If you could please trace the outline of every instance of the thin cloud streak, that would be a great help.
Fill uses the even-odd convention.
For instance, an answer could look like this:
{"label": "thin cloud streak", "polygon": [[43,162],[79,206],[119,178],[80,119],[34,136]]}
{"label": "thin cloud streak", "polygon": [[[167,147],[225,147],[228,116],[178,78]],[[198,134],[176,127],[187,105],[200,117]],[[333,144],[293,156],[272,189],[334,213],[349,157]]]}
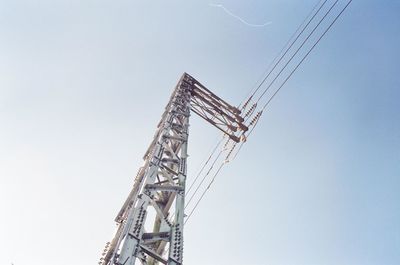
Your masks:
{"label": "thin cloud streak", "polygon": [[237,15],[236,15],[229,10],[224,6],[221,4],[215,4],[209,3],[209,6],[213,7],[217,7],[222,9],[224,12],[230,16],[235,18],[244,24],[251,27],[264,27],[271,24],[273,23],[270,21],[263,24],[253,24],[246,21],[242,18]]}

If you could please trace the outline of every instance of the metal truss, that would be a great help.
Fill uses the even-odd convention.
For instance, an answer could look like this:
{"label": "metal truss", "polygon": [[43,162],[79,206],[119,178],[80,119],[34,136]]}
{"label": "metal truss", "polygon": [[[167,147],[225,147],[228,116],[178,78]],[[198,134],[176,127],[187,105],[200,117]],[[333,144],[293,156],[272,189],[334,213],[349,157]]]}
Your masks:
{"label": "metal truss", "polygon": [[192,94],[191,101],[191,110],[220,130],[229,136],[229,138],[236,142],[240,142],[240,138],[236,135],[241,135],[249,129],[243,124],[244,120],[240,115],[241,113],[239,109],[229,104],[217,96],[196,80],[192,77],[193,83],[191,93]]}
{"label": "metal truss", "polygon": [[144,165],[140,168],[131,191],[116,218],[117,230],[112,242],[108,242],[99,263],[103,265],[132,265],[139,260],[141,264],[163,264],[174,265],[182,264],[183,252],[183,236],[185,196],[185,187],[187,168],[187,157],[189,118],[191,110],[226,134],[235,142],[240,142],[241,136],[247,129],[238,109],[230,105],[207,89],[191,76],[184,73],[172,94],[159,123],[153,140],[144,156]]}

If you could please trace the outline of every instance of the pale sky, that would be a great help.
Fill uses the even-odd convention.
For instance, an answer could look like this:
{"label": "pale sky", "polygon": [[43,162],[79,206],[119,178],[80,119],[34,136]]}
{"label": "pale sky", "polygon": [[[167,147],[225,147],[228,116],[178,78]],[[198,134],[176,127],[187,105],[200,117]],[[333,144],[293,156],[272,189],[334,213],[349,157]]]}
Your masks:
{"label": "pale sky", "polygon": [[[183,72],[188,72],[218,95],[236,106],[252,87],[317,1],[209,1],[61,0],[0,0],[0,213],[0,264],[31,265],[77,265],[96,264],[106,242],[110,240],[115,226],[114,219],[129,191],[171,92]],[[185,228],[184,263],[192,265],[208,264],[251,265],[400,265],[400,82],[399,69],[400,51],[400,1],[366,1],[353,1],[353,3],[278,95],[264,114],[259,126],[244,147],[237,160],[225,168]],[[189,141],[189,182],[219,135],[217,130],[192,114]],[[228,11],[212,4],[224,6]]]}

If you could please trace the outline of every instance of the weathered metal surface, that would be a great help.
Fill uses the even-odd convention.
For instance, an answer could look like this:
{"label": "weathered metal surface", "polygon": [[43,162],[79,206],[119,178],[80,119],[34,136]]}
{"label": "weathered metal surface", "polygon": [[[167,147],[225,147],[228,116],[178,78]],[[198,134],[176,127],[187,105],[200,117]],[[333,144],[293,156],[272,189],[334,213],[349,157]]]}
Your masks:
{"label": "weathered metal surface", "polygon": [[[129,195],[115,219],[118,225],[116,233],[112,241],[107,244],[99,264],[104,265],[132,265],[139,261],[143,264],[152,264],[159,263],[171,265],[182,264],[183,252],[183,238],[185,195],[185,186],[187,170],[187,154],[189,118],[191,110],[226,134],[231,139],[236,142],[240,141],[240,137],[247,129],[243,122],[240,111],[217,96],[188,74],[184,73],[173,92],[159,123],[153,140],[144,156],[144,164],[139,170],[132,189]],[[150,227],[152,231],[144,231]]]}

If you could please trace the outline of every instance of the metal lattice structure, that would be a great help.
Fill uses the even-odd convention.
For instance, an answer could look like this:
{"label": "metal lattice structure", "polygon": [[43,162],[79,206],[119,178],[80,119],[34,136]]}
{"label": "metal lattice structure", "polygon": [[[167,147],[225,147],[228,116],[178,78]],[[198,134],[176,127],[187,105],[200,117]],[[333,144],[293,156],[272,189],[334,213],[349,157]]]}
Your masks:
{"label": "metal lattice structure", "polygon": [[187,158],[189,118],[192,111],[223,132],[234,142],[240,142],[240,136],[248,129],[243,123],[241,112],[214,94],[189,75],[184,73],[173,92],[160,121],[153,140],[144,156],[144,165],[140,168],[131,191],[115,220],[118,226],[115,236],[106,246],[99,264],[104,265],[132,265],[139,261],[143,264],[182,264],[183,252],[183,238],[185,195],[185,186],[187,171]]}

